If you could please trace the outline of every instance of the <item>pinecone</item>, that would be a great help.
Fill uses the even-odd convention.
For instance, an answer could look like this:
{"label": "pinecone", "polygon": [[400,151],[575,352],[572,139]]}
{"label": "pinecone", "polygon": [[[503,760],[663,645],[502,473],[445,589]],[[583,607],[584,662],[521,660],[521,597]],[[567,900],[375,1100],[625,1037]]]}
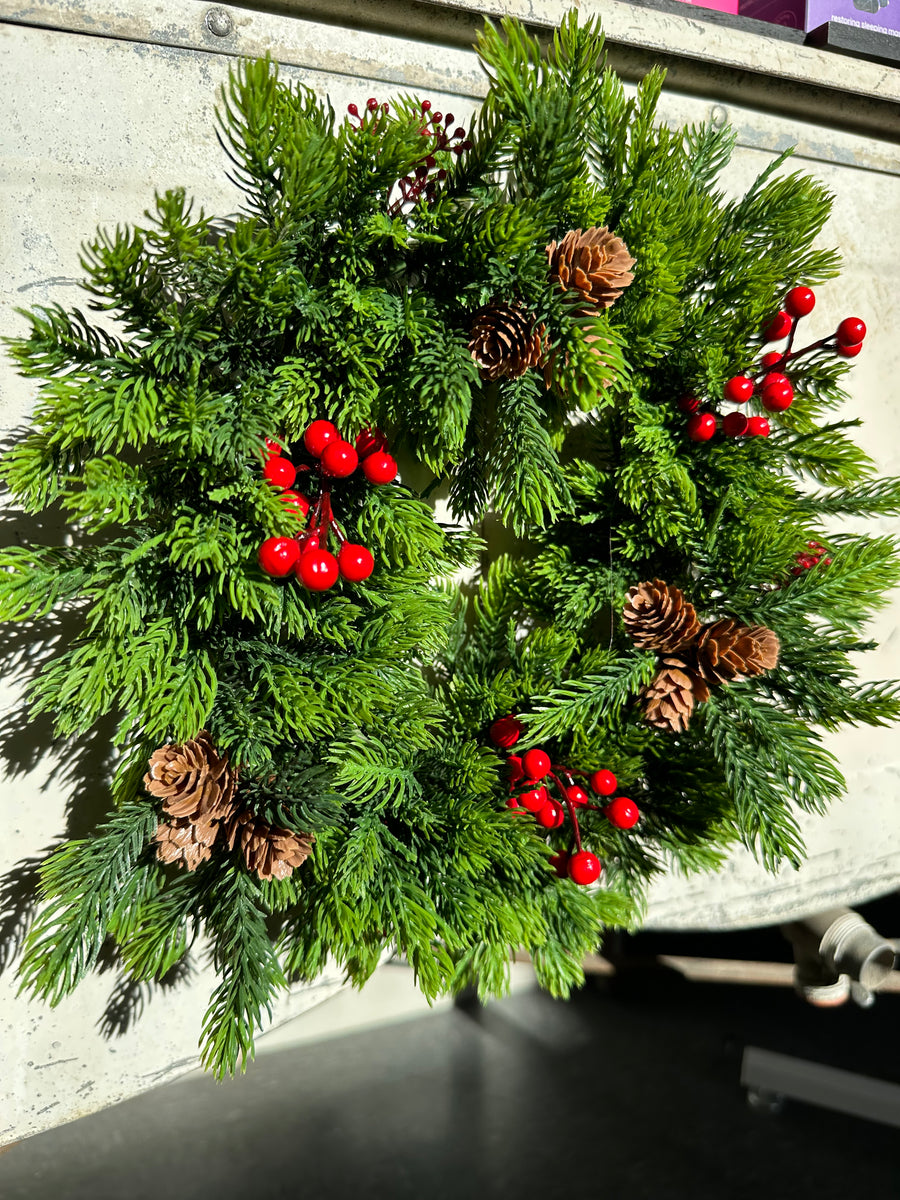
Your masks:
{"label": "pinecone", "polygon": [[635,645],[642,649],[673,651],[683,647],[697,636],[701,628],[693,605],[686,601],[681,590],[658,579],[630,587],[623,614],[624,623]]}
{"label": "pinecone", "polygon": [[270,824],[247,809],[234,814],[228,823],[226,832],[229,848],[233,849],[237,845],[243,855],[248,870],[256,871],[261,879],[284,879],[290,876],[295,868],[300,866],[310,854],[314,843],[314,835],[307,833],[298,834]]}
{"label": "pinecone", "polygon": [[520,377],[530,368],[538,365],[544,352],[545,330],[543,326],[535,327],[534,319],[519,306],[496,303],[483,308],[475,315],[468,344],[468,348],[481,371],[482,377],[492,381],[503,377],[514,378]]}
{"label": "pinecone", "polygon": [[546,247],[552,281],[558,282],[563,289],[577,291],[586,304],[608,308],[621,296],[623,289],[633,282],[633,275],[630,269],[637,262],[629,253],[626,244],[604,227],[592,227],[582,233],[581,229],[569,231],[560,243],[552,242]]}
{"label": "pinecone", "polygon": [[651,683],[642,690],[641,697],[644,708],[644,718],[652,726],[665,732],[678,733],[686,731],[695,703],[709,699],[709,691],[703,680],[698,677],[682,659],[673,656],[663,658],[658,672]]}
{"label": "pinecone", "polygon": [[226,756],[217,753],[207,732],[203,730],[197,737],[178,745],[167,744],[154,751],[149,761],[149,769],[143,780],[149,794],[162,800],[165,813],[171,818],[188,820],[198,824],[207,824],[225,819],[233,812],[236,781]]}
{"label": "pinecone", "polygon": [[186,866],[188,871],[193,871],[204,861],[211,857],[211,847],[218,831],[218,822],[196,824],[185,817],[168,822],[160,823],[154,836],[157,858],[164,863]]}
{"label": "pinecone", "polygon": [[746,626],[731,618],[726,618],[703,627],[693,650],[697,671],[708,684],[723,684],[758,675],[774,667],[777,663],[780,646],[777,635],[765,626]]}

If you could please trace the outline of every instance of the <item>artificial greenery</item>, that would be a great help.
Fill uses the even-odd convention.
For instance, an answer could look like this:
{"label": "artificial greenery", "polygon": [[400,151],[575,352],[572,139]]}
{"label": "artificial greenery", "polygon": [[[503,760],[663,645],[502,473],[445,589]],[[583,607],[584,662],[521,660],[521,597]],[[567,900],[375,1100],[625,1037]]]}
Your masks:
{"label": "artificial greenery", "polygon": [[[457,154],[437,144],[420,97],[399,97],[349,120],[265,61],[242,63],[221,95],[219,136],[244,199],[239,216],[216,220],[177,190],[158,197],[145,226],[102,231],[84,249],[85,286],[100,320],[56,307],[29,313],[30,332],[10,344],[20,371],[37,386],[33,424],[6,456],[2,473],[25,512],[60,511],[76,534],[64,546],[14,546],[0,557],[0,617],[12,621],[65,613],[79,630],[33,683],[33,709],[52,713],[60,737],[76,737],[112,718],[117,761],[109,817],[93,835],[52,853],[41,874],[44,904],[27,941],[21,976],[32,993],[56,1003],[90,970],[110,937],[133,980],[163,978],[201,941],[220,975],[203,1030],[203,1061],[220,1075],[245,1062],[271,999],[292,980],[316,977],[331,956],[360,984],[392,945],[407,956],[429,997],[476,980],[484,996],[503,991],[511,948],[526,947],[546,988],[566,995],[604,927],[637,922],[646,881],[666,865],[710,869],[740,840],[756,848],[767,865],[801,860],[796,808],[820,810],[842,793],[841,773],[816,731],[848,722],[889,723],[900,712],[894,684],[858,684],[851,655],[870,647],[859,630],[900,575],[897,547],[888,539],[825,531],[825,519],[898,513],[900,481],[879,479],[839,418],[845,362],[819,351],[792,375],[798,398],[769,438],[689,441],[676,400],[686,392],[717,399],[726,380],[759,359],[761,329],[789,287],[833,278],[838,257],[815,247],[831,203],[822,185],[775,162],[742,198],[728,201],[715,185],[735,143],[729,128],[670,129],[655,119],[664,76],[653,70],[631,96],[604,63],[599,29],[569,16],[546,48],[513,21],[485,28],[477,46],[491,87]],[[377,558],[372,577],[319,595],[263,574],[255,557],[262,537],[296,533],[296,521],[261,475],[266,437],[295,444],[313,419],[327,417],[350,439],[369,425],[386,430],[409,481],[373,489],[358,476],[340,490],[341,521]],[[160,811],[141,783],[151,752],[205,731],[238,770],[241,793],[265,819],[316,835],[313,854],[288,880],[260,880],[222,846],[193,873],[160,865],[151,842]],[[633,646],[620,621],[627,588],[655,577],[681,587],[704,617],[729,616],[775,629],[783,649],[775,671],[716,691],[678,737],[649,728],[635,699],[654,674],[656,656]],[[600,889],[580,888],[547,865],[563,838],[506,809],[506,769],[486,735],[492,720],[513,710],[554,759],[585,770],[610,767],[644,813],[636,830],[615,830],[598,811],[583,813],[582,834],[606,865]],[[548,274],[546,246],[569,230],[608,225],[637,259],[633,284],[612,307],[588,314]],[[474,313],[496,302],[520,305],[546,333],[545,367],[493,383],[483,380],[467,346]],[[476,533],[437,522],[426,500],[442,488],[460,523],[501,522],[512,550],[490,562]],[[425,147],[434,147],[435,183],[405,202],[397,181],[415,176]],[[831,563],[792,577],[796,556],[813,538],[827,547]],[[449,581],[480,558],[482,575],[462,588]]]}

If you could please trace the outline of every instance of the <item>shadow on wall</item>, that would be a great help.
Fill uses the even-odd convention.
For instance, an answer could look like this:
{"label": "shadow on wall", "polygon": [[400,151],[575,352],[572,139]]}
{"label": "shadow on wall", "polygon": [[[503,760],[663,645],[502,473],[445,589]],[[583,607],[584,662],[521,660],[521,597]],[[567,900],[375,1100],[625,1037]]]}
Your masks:
{"label": "shadow on wall", "polygon": [[[58,841],[46,847],[40,855],[19,860],[0,879],[0,976],[14,971],[30,925],[40,903],[40,872],[42,864],[63,840],[86,838],[112,807],[111,786],[115,763],[112,741],[116,726],[115,715],[107,717],[82,736],[62,738],[55,732],[53,716],[31,710],[28,685],[79,637],[82,626],[80,613],[73,607],[69,612],[6,624],[0,642],[0,677],[10,689],[13,701],[0,715],[0,765],[7,780],[25,777],[41,769],[46,773],[39,792],[65,797],[66,803]],[[123,968],[111,941],[103,949],[95,969],[101,974],[117,971],[117,977],[97,1026],[105,1038],[121,1037],[138,1019],[155,992],[168,990],[188,981],[195,972],[187,959],[154,984],[133,980]],[[89,546],[94,540],[67,524],[60,510],[35,516],[8,509],[0,512],[0,548],[25,545],[73,545]],[[18,428],[0,443],[0,454],[5,454],[26,431]]]}

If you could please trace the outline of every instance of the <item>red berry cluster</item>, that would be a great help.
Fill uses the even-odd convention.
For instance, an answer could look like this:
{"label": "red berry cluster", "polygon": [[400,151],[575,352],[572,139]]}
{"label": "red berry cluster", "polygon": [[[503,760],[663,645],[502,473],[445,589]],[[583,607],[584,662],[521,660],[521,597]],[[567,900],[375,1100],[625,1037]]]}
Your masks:
{"label": "red berry cluster", "polygon": [[[505,804],[512,810],[530,812],[539,826],[548,831],[561,827],[569,815],[576,849],[555,854],[550,860],[559,876],[571,878],[576,884],[589,885],[599,878],[603,868],[597,855],[583,849],[577,810],[601,811],[613,826],[623,830],[633,828],[641,814],[632,800],[622,796],[616,797],[603,806],[592,804],[590,795],[575,779],[575,775],[586,776],[593,791],[601,797],[612,797],[618,787],[615,775],[606,769],[590,774],[553,764],[549,755],[542,748],[531,748],[521,755],[509,755],[508,760],[510,795]],[[495,720],[489,731],[492,742],[501,749],[509,750],[517,743],[525,728],[512,714]],[[552,797],[546,783],[548,778],[558,795]]]}
{"label": "red berry cluster", "polygon": [[[761,406],[769,413],[779,413],[790,407],[794,399],[794,388],[784,371],[790,363],[821,348],[831,349],[843,357],[853,357],[860,352],[866,333],[865,323],[860,318],[850,317],[844,319],[833,334],[796,351],[792,349],[797,326],[800,319],[813,311],[816,301],[813,291],[806,287],[795,287],[786,295],[784,307],[766,325],[762,335],[767,343],[788,338],[788,343],[783,352],[771,351],[762,356],[759,370],[753,374],[736,375],[725,383],[723,393],[726,400],[737,405],[744,405],[755,395],[758,384]],[[689,439],[700,442],[710,441],[719,427],[717,413],[701,410],[700,400],[689,394],[678,400],[678,407],[689,415],[686,429]],[[742,410],[728,412],[721,421],[722,432],[729,437],[769,437],[770,421],[762,415],[746,415]]]}
{"label": "red berry cluster", "polygon": [[798,553],[795,557],[795,564],[791,569],[791,575],[798,576],[818,565],[820,561],[826,566],[831,564],[832,559],[826,556],[826,548],[816,541],[808,541],[807,546],[807,552]]}
{"label": "red berry cluster", "polygon": [[[340,436],[335,426],[327,420],[315,420],[303,435],[303,447],[312,461],[296,467],[283,453],[279,443],[266,438],[267,459],[263,469],[264,478],[281,491],[281,498],[286,507],[295,512],[302,525],[310,513],[306,528],[295,537],[269,537],[259,547],[258,558],[262,570],[276,578],[286,577],[292,570],[303,585],[313,591],[325,591],[335,584],[339,576],[350,582],[361,582],[371,575],[374,565],[373,555],[365,546],[350,542],[334,515],[331,497],[333,481],[351,476],[362,462],[362,471],[368,481],[375,485],[390,483],[397,475],[397,463],[387,451],[385,437],[378,430],[364,430],[352,445]],[[317,489],[313,501],[303,494],[291,490],[299,470],[308,474]],[[329,535],[333,536],[338,546],[337,557],[328,550]]]}

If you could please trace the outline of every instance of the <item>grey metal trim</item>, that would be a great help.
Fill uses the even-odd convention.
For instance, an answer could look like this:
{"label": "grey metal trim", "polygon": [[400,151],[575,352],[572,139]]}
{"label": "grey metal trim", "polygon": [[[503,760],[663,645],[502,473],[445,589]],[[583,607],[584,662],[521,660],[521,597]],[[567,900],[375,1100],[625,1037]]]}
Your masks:
{"label": "grey metal trim", "polygon": [[[373,76],[373,64],[385,64],[386,73],[374,77],[436,88],[441,81],[420,70],[409,50],[402,81],[386,67],[392,57],[379,53],[378,38],[415,47],[416,40],[451,48],[468,47],[483,16],[514,15],[536,29],[552,29],[570,5],[569,0],[272,0],[269,12],[252,5],[214,5],[191,0],[129,0],[127,8],[107,0],[0,0],[0,21],[223,54],[257,54],[269,52],[284,63],[340,73]],[[695,18],[691,13],[668,12],[613,0],[581,0],[580,13],[602,17],[612,65],[628,78],[639,78],[656,61],[669,69],[669,88],[900,141],[900,73],[894,68]],[[309,30],[316,26],[346,26],[345,53],[322,56],[310,45]],[[483,94],[483,82],[474,72],[470,78],[445,77],[440,90],[475,96]],[[366,51],[353,44],[363,31],[372,44]]]}

